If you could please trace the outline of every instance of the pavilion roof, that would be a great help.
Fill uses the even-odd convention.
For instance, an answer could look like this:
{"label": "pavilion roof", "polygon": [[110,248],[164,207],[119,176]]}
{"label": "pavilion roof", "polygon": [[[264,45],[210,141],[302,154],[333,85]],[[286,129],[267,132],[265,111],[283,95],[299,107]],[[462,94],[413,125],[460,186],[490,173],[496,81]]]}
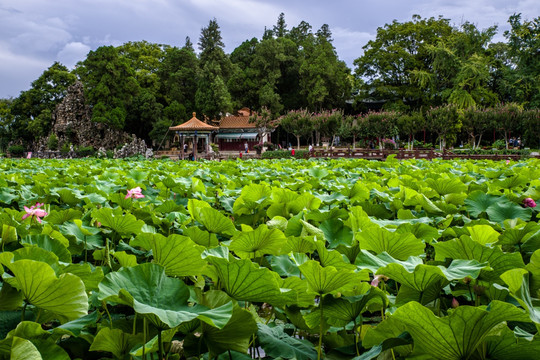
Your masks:
{"label": "pavilion roof", "polygon": [[200,120],[196,118],[196,114],[197,113],[193,112],[193,117],[185,123],[171,127],[169,127],[169,130],[174,131],[209,131],[218,130],[218,127],[207,124]]}

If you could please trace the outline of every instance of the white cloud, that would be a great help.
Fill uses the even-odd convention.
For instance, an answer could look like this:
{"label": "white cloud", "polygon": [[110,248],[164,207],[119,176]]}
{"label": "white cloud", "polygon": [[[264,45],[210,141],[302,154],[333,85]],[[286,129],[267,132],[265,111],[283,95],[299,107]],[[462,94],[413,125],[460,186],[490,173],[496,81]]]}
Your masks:
{"label": "white cloud", "polygon": [[51,64],[48,62],[32,56],[27,56],[15,54],[8,50],[7,46],[4,42],[0,42],[0,73],[0,97],[2,98],[17,97],[21,91],[29,89],[32,82],[38,78]]}
{"label": "white cloud", "polygon": [[69,68],[73,68],[76,63],[85,59],[87,54],[92,49],[87,45],[80,42],[71,42],[66,44],[63,49],[58,52],[57,56],[57,60],[64,65]]}
{"label": "white cloud", "polygon": [[348,66],[352,69],[354,60],[363,55],[363,49],[361,48],[376,36],[367,32],[360,31],[356,31],[349,29],[338,27],[330,30],[332,30],[333,43],[336,49],[338,56],[347,63]]}

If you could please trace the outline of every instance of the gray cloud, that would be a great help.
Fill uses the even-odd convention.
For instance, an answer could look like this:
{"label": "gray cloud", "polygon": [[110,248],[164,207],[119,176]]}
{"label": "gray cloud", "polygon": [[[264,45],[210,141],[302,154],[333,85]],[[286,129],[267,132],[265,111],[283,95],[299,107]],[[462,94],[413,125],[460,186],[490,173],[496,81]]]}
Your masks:
{"label": "gray cloud", "polygon": [[508,28],[507,18],[514,13],[523,13],[524,18],[531,19],[540,15],[540,3],[536,0],[521,0],[509,2],[505,0],[381,0],[376,2],[363,0],[305,1],[283,0],[113,0],[3,0],[0,9],[0,98],[18,95],[20,91],[28,89],[34,80],[56,60],[69,67],[86,56],[89,51],[103,45],[119,45],[128,41],[146,41],[177,46],[183,46],[185,37],[189,36],[196,47],[201,30],[214,16],[219,23],[228,53],[245,40],[262,36],[265,27],[270,28],[275,24],[279,13],[284,12],[289,29],[304,20],[311,24],[315,32],[324,22],[330,26],[338,54],[351,68],[353,60],[362,54],[362,47],[376,35],[376,28],[395,20],[408,21],[414,13],[424,17],[443,15],[455,24],[468,20],[482,29],[493,25],[499,25],[498,39],[502,39],[502,32]]}

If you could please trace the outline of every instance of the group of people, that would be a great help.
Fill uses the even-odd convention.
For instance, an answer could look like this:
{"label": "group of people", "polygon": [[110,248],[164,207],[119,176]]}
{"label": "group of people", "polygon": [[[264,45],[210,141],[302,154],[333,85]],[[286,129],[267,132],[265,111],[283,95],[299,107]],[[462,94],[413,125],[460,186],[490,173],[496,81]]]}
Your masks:
{"label": "group of people", "polygon": [[508,143],[510,147],[516,147],[521,149],[522,147],[522,142],[520,137],[517,138],[513,137],[509,139]]}

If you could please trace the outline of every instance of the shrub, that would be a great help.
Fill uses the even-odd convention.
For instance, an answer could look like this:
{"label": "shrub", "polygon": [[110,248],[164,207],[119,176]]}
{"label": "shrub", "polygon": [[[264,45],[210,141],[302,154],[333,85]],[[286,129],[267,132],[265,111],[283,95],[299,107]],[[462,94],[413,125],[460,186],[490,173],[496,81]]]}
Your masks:
{"label": "shrub", "polygon": [[500,139],[498,140],[497,140],[493,143],[492,147],[496,149],[501,149],[506,148],[506,144],[504,140]]}
{"label": "shrub", "polygon": [[70,151],[71,145],[70,143],[66,142],[65,142],[62,146],[61,150],[60,150],[62,154],[66,154]]}
{"label": "shrub", "polygon": [[51,150],[58,150],[58,139],[56,135],[55,134],[51,134],[48,139],[48,149]]}
{"label": "shrub", "polygon": [[92,156],[94,155],[96,151],[92,146],[87,146],[89,147],[79,147],[76,151],[77,156],[81,157],[85,157]]}
{"label": "shrub", "polygon": [[25,151],[25,148],[21,145],[13,145],[8,148],[8,151],[12,157],[22,157]]}
{"label": "shrub", "polygon": [[309,152],[306,150],[295,150],[295,154],[294,156],[292,155],[290,150],[276,150],[272,151],[266,151],[266,152],[262,154],[262,159],[267,159],[290,158],[293,157],[297,159],[306,158],[309,156]]}

